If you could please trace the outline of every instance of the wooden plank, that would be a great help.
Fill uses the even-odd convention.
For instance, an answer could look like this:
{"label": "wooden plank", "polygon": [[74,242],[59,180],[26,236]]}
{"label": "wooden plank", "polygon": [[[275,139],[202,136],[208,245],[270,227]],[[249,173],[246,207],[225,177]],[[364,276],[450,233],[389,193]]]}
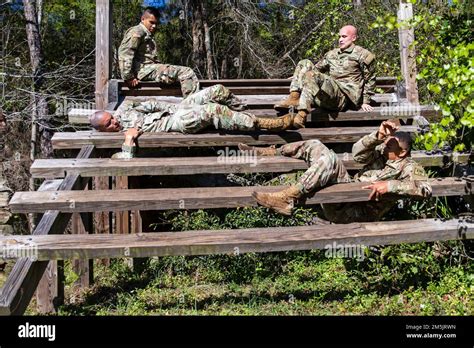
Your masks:
{"label": "wooden plank", "polygon": [[[377,127],[329,127],[327,128],[306,128],[295,131],[287,131],[279,133],[273,133],[265,131],[245,132],[236,132],[210,131],[205,133],[195,134],[184,134],[172,132],[166,133],[148,133],[141,135],[138,141],[140,147],[146,148],[147,147],[155,148],[166,147],[198,147],[221,146],[236,146],[240,143],[244,143],[252,145],[283,144],[296,141],[314,139],[318,139],[324,143],[337,143],[356,142],[362,137],[378,129]],[[53,149],[69,149],[80,148],[85,145],[93,145],[99,148],[120,148],[124,140],[122,133],[105,133],[93,131],[85,131],[83,132],[69,132],[55,133],[52,139]],[[418,127],[412,126],[402,126],[399,130],[415,133]]]}
{"label": "wooden plank", "polygon": [[108,87],[108,82],[111,76],[112,66],[112,2],[109,0],[96,0],[96,48],[95,52],[96,60],[95,100],[97,109],[105,109],[109,102]]}
{"label": "wooden plank", "polygon": [[[42,276],[48,265],[48,261],[34,261],[29,258],[22,258],[17,260],[12,270],[0,291],[0,315],[21,315],[26,309]],[[63,233],[70,219],[71,214],[62,214],[57,211],[46,211],[33,232],[33,235],[37,235],[56,234]],[[71,174],[65,178],[59,188],[61,190],[83,189],[83,187],[79,187],[80,182],[78,174]],[[87,158],[91,156],[94,150],[94,146],[87,146],[82,148],[77,157],[80,158]]]}
{"label": "wooden plank", "polygon": [[[109,212],[95,212],[93,216],[94,220],[94,232],[102,234],[110,234],[111,225],[110,221],[111,217]],[[93,189],[98,190],[109,190],[109,176],[101,177],[94,177],[93,185],[94,185]],[[110,266],[110,259],[103,259],[99,262],[105,266]]]}
{"label": "wooden plank", "polygon": [[[10,204],[12,212],[40,212],[50,209],[58,210],[64,212],[83,212],[106,211],[139,210],[199,209],[228,208],[255,206],[255,202],[251,195],[253,191],[275,192],[284,188],[280,186],[261,186],[251,187],[202,187],[171,189],[138,189],[84,192],[74,191],[39,192],[16,192],[12,198]],[[368,201],[369,191],[361,188],[368,183],[358,183],[337,184],[327,187],[319,191],[312,197],[307,199],[306,204],[350,202],[359,202]],[[455,196],[467,194],[465,181],[456,178],[429,179],[433,189],[433,196]]]}
{"label": "wooden plank", "polygon": [[[130,211],[125,210],[123,211],[117,211],[115,217],[115,233],[119,233],[128,234],[130,233]],[[128,176],[117,176],[116,181],[115,190],[128,190]]]}
{"label": "wooden plank", "polygon": [[[40,281],[36,290],[36,300],[38,312],[42,314],[55,313],[57,305],[63,301],[64,297],[63,269],[62,264],[58,265],[59,261],[54,260],[49,262],[47,267]],[[39,192],[46,191],[57,191],[63,180],[45,180],[38,189]]]}
{"label": "wooden plank", "polygon": [[[127,176],[158,175],[180,175],[201,174],[276,172],[287,172],[305,169],[309,166],[303,160],[282,156],[275,156],[271,157],[259,156],[230,150],[217,157],[182,157],[148,158],[136,158],[124,160],[119,160],[107,158],[85,159],[38,159],[34,161],[30,169],[31,175],[36,178],[42,178],[63,177],[66,172],[75,172],[84,177],[101,177],[126,175]],[[444,166],[452,162],[458,163],[468,163],[470,155],[463,153],[427,155],[424,151],[413,151],[412,158],[425,167]],[[337,154],[347,169],[359,169],[363,166],[353,160],[352,153]]]}
{"label": "wooden plank", "polygon": [[442,221],[437,219],[363,223],[339,224],[322,226],[318,225],[290,227],[258,228],[233,230],[193,231],[104,236],[99,234],[87,235],[36,236],[30,241],[24,236],[16,236],[0,237],[0,245],[15,243],[18,249],[28,242],[34,242],[38,248],[39,260],[84,258],[117,257],[129,256],[134,257],[226,254],[257,252],[273,252],[277,251],[323,249],[358,248],[358,257],[364,257],[364,247],[375,245],[387,245],[403,243],[429,242],[443,240],[465,240],[474,238],[474,223],[455,220]]}

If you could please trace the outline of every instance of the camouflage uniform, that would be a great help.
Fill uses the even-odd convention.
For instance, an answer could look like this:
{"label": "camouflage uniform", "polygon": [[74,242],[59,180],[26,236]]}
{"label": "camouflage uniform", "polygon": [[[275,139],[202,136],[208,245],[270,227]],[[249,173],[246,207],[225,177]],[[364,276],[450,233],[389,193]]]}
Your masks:
{"label": "camouflage uniform", "polygon": [[375,82],[375,77],[374,73],[375,65],[374,61],[375,57],[371,52],[359,46],[353,45],[342,52],[339,48],[330,51],[315,65],[308,59],[300,61],[295,70],[290,88],[290,92],[295,91],[300,91],[301,95],[298,109],[305,110],[310,110],[312,104],[330,110],[342,110],[351,107],[359,107],[362,103],[369,104],[371,96],[374,94]]}
{"label": "camouflage uniform", "polygon": [[[310,166],[300,179],[297,184],[303,194],[311,193],[329,184],[353,182],[365,182],[370,183],[378,181],[388,181],[388,192],[392,194],[405,195],[420,197],[429,197],[431,193],[431,187],[427,181],[427,176],[423,168],[410,157],[394,161],[386,159],[383,155],[384,146],[383,141],[377,139],[377,132],[373,132],[359,140],[353,147],[353,157],[355,161],[366,165],[352,180],[342,162],[333,151],[329,149],[318,140],[301,141],[284,145],[277,150],[277,154],[305,160]],[[374,221],[379,219],[395,204],[395,200],[383,200],[378,202],[357,202],[330,204],[322,204],[325,215],[331,221],[339,223]]]}
{"label": "camouflage uniform", "polygon": [[157,45],[152,35],[144,25],[141,23],[127,30],[122,41],[118,51],[121,75],[124,80],[128,80],[135,78],[146,81],[157,81],[166,84],[171,84],[180,81],[183,98],[199,90],[199,82],[195,74],[191,68],[187,67],[160,63],[157,54]]}
{"label": "camouflage uniform", "polygon": [[145,132],[171,132],[194,133],[213,124],[216,129],[237,130],[255,130],[256,116],[246,112],[240,112],[246,106],[226,88],[221,85],[214,85],[190,96],[178,104],[162,102],[151,99],[143,102],[131,101],[124,101],[115,114],[124,130],[131,128],[137,128]]}

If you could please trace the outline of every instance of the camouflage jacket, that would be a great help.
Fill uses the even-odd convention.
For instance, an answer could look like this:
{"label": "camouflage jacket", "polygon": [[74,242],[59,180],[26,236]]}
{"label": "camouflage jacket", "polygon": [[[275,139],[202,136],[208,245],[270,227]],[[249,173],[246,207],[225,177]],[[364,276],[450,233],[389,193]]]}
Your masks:
{"label": "camouflage jacket", "polygon": [[342,52],[339,48],[330,51],[325,54],[324,58],[317,63],[316,67],[320,72],[329,74],[336,82],[344,94],[357,106],[363,103],[369,104],[371,96],[374,94],[375,84],[375,56],[369,51],[357,45],[353,45]]}
{"label": "camouflage jacket", "polygon": [[125,81],[136,77],[141,80],[146,74],[145,72],[142,77],[140,71],[141,69],[151,64],[160,63],[157,54],[157,45],[152,35],[141,22],[139,25],[129,28],[126,32],[120,46],[118,51],[119,61],[119,65],[121,73],[121,76]]}
{"label": "camouflage jacket", "polygon": [[353,147],[352,152],[354,160],[365,165],[363,169],[354,177],[355,181],[364,182],[388,181],[388,192],[393,194],[414,196],[417,197],[430,197],[432,192],[431,185],[427,182],[428,177],[422,166],[409,157],[397,160],[387,160],[383,154],[384,145],[382,140],[378,140],[377,135],[377,130],[359,140]]}
{"label": "camouflage jacket", "polygon": [[167,129],[166,125],[170,115],[177,111],[178,105],[164,102],[159,102],[155,100],[147,100],[142,102],[136,101],[130,101],[124,102],[116,112],[115,114],[124,130],[131,128],[136,128],[144,132],[149,132],[166,131]]}

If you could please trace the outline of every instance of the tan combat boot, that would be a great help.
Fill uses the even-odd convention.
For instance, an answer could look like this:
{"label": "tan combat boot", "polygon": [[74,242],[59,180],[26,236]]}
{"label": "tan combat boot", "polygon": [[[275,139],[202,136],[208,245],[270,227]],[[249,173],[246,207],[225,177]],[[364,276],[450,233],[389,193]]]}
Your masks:
{"label": "tan combat boot", "polygon": [[253,192],[252,197],[261,205],[276,211],[277,212],[284,215],[290,216],[294,207],[296,200],[303,195],[298,186],[296,185],[292,185],[281,191],[272,193],[257,192]]}
{"label": "tan combat boot", "polygon": [[299,110],[297,114],[295,116],[293,122],[293,127],[297,129],[301,128],[305,128],[305,123],[307,119],[307,116],[308,114],[306,110]]}
{"label": "tan combat boot", "polygon": [[256,127],[258,129],[265,129],[273,131],[280,131],[285,130],[290,128],[293,124],[294,115],[290,114],[289,114],[276,118],[262,118],[264,117],[257,118]]}
{"label": "tan combat boot", "polygon": [[273,145],[269,147],[257,147],[249,146],[245,144],[239,142],[238,146],[239,150],[243,152],[247,152],[250,151],[256,153],[257,155],[264,156],[275,156],[277,152],[276,146],[274,145]]}
{"label": "tan combat boot", "polygon": [[278,110],[282,110],[284,111],[289,109],[292,107],[296,108],[298,106],[300,97],[300,92],[296,91],[292,91],[294,92],[290,92],[290,94],[287,99],[284,100],[274,105],[274,109]]}

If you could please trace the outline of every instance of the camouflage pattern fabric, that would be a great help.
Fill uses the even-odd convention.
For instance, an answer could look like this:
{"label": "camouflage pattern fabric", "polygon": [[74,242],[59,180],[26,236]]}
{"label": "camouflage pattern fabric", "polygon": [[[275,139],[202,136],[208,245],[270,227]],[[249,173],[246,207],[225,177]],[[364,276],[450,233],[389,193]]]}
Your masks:
{"label": "camouflage pattern fabric", "polygon": [[129,80],[135,78],[146,81],[155,81],[167,84],[172,84],[179,81],[181,84],[181,89],[184,97],[196,92],[199,90],[199,82],[195,74],[191,68],[187,67],[167,64],[163,64],[159,61],[157,53],[157,45],[152,35],[144,25],[142,23],[127,30],[119,48],[118,52],[121,75],[124,80]]}
{"label": "camouflage pattern fabric", "polygon": [[[330,51],[317,64],[313,64],[309,59],[303,60],[298,63],[293,76],[290,91],[299,91],[304,95],[304,88],[307,84],[307,81],[313,80],[313,84],[309,86],[310,90],[306,92],[306,100],[300,104],[302,109],[308,108],[308,103],[311,102],[320,107],[332,109],[342,110],[341,107],[347,107],[350,102],[355,106],[359,106],[363,103],[369,104],[375,88],[375,56],[369,51],[357,45],[353,45],[342,51],[338,48]],[[348,100],[340,100],[342,97],[340,91]],[[329,105],[325,103],[329,101]]]}
{"label": "camouflage pattern fabric", "polygon": [[151,99],[140,102],[130,100],[123,103],[115,113],[124,130],[135,127],[145,132],[171,132],[194,133],[212,125],[217,129],[236,130],[255,130],[256,116],[246,112],[234,111],[245,109],[245,105],[226,88],[221,85],[214,85],[188,97],[178,104],[162,102]]}
{"label": "camouflage pattern fabric", "polygon": [[[353,147],[353,156],[354,160],[365,165],[363,169],[352,179],[350,177],[344,165],[337,155],[318,140],[303,141],[287,144],[279,148],[277,154],[305,160],[310,166],[300,179],[297,184],[303,194],[308,194],[324,187],[329,184],[351,182],[365,182],[370,183],[378,181],[388,181],[388,190],[390,194],[423,198],[431,196],[432,190],[430,185],[427,181],[427,176],[423,168],[410,157],[394,161],[386,159],[383,155],[384,146],[383,141],[377,139],[377,132],[373,132],[359,140]],[[378,220],[395,204],[396,199],[376,202],[356,202],[332,204],[322,204],[325,215],[331,221],[338,223],[344,223],[370,221]]]}

